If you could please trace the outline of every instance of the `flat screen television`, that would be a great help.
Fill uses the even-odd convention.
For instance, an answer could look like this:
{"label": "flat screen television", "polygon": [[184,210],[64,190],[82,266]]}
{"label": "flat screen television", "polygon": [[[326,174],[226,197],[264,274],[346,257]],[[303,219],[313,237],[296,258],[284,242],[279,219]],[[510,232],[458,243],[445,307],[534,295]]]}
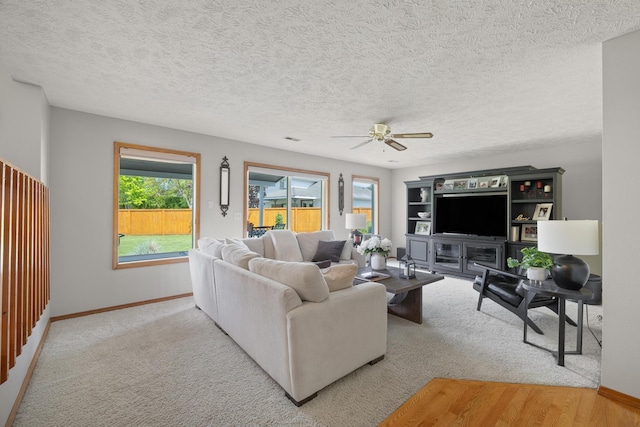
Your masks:
{"label": "flat screen television", "polygon": [[442,195],[437,195],[435,199],[435,214],[434,233],[447,233],[482,236],[503,237],[507,236],[507,194],[468,194],[449,197]]}

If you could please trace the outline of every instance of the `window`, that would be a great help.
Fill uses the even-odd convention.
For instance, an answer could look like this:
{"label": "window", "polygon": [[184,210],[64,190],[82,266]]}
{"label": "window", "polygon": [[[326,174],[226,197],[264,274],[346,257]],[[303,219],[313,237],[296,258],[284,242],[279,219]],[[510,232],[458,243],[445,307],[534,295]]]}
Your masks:
{"label": "window", "polygon": [[352,178],[352,213],[367,214],[367,229],[358,230],[365,234],[379,234],[378,213],[378,197],[379,179],[353,175]]}
{"label": "window", "polygon": [[116,269],[187,261],[188,250],[193,248],[199,232],[199,188],[200,154],[115,142],[114,147],[113,242],[113,268]]}
{"label": "window", "polygon": [[279,167],[245,162],[245,185],[246,193],[245,197],[247,232],[248,237],[258,237],[270,229],[289,229],[296,232],[316,231],[328,228],[328,190],[329,174],[325,173]]}

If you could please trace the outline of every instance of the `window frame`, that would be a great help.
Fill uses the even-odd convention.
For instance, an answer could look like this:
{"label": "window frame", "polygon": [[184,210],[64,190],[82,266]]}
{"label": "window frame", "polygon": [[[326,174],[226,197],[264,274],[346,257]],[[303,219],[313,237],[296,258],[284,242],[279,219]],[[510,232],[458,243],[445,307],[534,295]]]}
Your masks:
{"label": "window frame", "polygon": [[125,263],[119,262],[118,250],[119,238],[119,189],[120,167],[120,154],[121,148],[133,149],[170,155],[193,157],[195,169],[193,175],[193,184],[194,188],[193,193],[192,218],[193,223],[192,236],[192,243],[191,247],[193,248],[199,238],[200,228],[200,194],[201,154],[192,152],[149,146],[128,143],[124,142],[114,141],[113,178],[113,194],[112,203],[113,207],[112,216],[112,268],[113,270],[188,262],[188,256],[172,256],[164,258],[138,261],[129,261]]}
{"label": "window frame", "polygon": [[373,219],[372,224],[372,235],[379,235],[379,190],[380,182],[379,178],[359,175],[351,175],[351,213],[357,207],[353,205],[355,200],[354,193],[354,184],[357,182],[368,182],[374,185],[373,199],[372,208],[372,215]]}
{"label": "window frame", "polygon": [[[273,170],[275,176],[279,172],[283,172],[289,177],[293,174],[298,173],[304,175],[315,175],[324,178],[326,189],[323,196],[322,209],[321,230],[326,230],[330,229],[330,216],[331,174],[327,172],[323,172],[303,169],[245,161],[244,164],[244,183],[243,220],[243,224],[248,224],[248,210],[249,196],[248,192],[249,178],[249,168],[256,168]],[[248,238],[248,232],[247,227],[244,227],[243,236]],[[289,202],[287,209],[289,216],[292,208]],[[287,229],[291,229],[291,225],[289,220],[287,220]],[[290,187],[290,182],[287,187]]]}

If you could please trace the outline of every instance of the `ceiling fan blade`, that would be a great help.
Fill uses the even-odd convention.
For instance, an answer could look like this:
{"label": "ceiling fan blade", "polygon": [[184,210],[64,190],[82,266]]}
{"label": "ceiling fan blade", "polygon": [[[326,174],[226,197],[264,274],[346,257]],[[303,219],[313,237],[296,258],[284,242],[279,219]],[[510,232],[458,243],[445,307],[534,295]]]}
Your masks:
{"label": "ceiling fan blade", "polygon": [[384,143],[395,149],[399,151],[403,151],[407,149],[407,147],[403,145],[392,139],[388,139],[384,140]]}
{"label": "ceiling fan blade", "polygon": [[351,148],[352,150],[355,149],[356,149],[369,143],[373,140],[371,139],[368,140],[363,142]]}
{"label": "ceiling fan blade", "polygon": [[344,136],[346,135],[341,135],[337,136],[331,136],[331,138],[366,138],[370,136],[368,135],[360,136],[350,135]]}
{"label": "ceiling fan blade", "polygon": [[423,133],[408,133],[394,134],[390,135],[391,137],[396,138],[432,138],[433,134],[429,132],[425,132]]}

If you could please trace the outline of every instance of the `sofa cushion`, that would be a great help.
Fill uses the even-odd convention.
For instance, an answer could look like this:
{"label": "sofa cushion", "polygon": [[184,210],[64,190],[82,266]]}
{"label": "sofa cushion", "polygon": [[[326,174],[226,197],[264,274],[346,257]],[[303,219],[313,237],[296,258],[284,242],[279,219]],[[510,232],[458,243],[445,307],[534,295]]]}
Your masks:
{"label": "sofa cushion", "polygon": [[263,257],[265,256],[265,251],[263,241],[264,243],[264,239],[262,237],[258,238],[250,238],[242,239],[242,242],[252,251],[258,253]]}
{"label": "sofa cushion", "polygon": [[353,240],[349,239],[350,240],[346,240],[341,254],[340,256],[340,260],[351,260],[352,258],[352,252],[354,247],[353,242]]}
{"label": "sofa cushion", "polygon": [[233,244],[241,246],[245,248],[248,248],[247,244],[244,243],[242,239],[236,238],[225,238],[225,243],[228,244]]}
{"label": "sofa cushion", "polygon": [[222,259],[225,261],[247,270],[249,269],[249,261],[254,258],[260,258],[260,254],[250,251],[247,247],[234,244],[226,244],[222,249]]}
{"label": "sofa cushion", "polygon": [[331,241],[336,239],[332,230],[322,230],[321,231],[297,233],[295,236],[297,240],[303,261],[311,261],[316,253],[318,248],[318,242],[322,240],[325,241]]}
{"label": "sofa cushion", "polygon": [[354,278],[358,271],[358,266],[355,264],[337,264],[322,270],[321,271],[329,288],[330,292],[332,292],[351,287],[353,284]]}
{"label": "sofa cushion", "polygon": [[303,260],[296,236],[291,230],[271,230],[264,236],[269,236],[272,240],[274,252],[274,258],[277,260],[299,262]]}
{"label": "sofa cushion", "polygon": [[318,243],[316,252],[312,259],[313,262],[329,259],[333,262],[339,262],[346,240],[334,240],[332,241],[319,241]]}
{"label": "sofa cushion", "polygon": [[329,297],[329,288],[320,270],[315,264],[303,262],[288,262],[277,260],[273,260],[266,258],[257,258],[249,260],[249,270],[255,273],[286,285],[294,289],[303,301],[320,302]]}
{"label": "sofa cushion", "polygon": [[217,239],[209,237],[205,237],[198,240],[198,248],[204,253],[208,255],[213,256],[217,258],[221,258],[222,256],[221,252],[222,248],[225,244],[225,239]]}

